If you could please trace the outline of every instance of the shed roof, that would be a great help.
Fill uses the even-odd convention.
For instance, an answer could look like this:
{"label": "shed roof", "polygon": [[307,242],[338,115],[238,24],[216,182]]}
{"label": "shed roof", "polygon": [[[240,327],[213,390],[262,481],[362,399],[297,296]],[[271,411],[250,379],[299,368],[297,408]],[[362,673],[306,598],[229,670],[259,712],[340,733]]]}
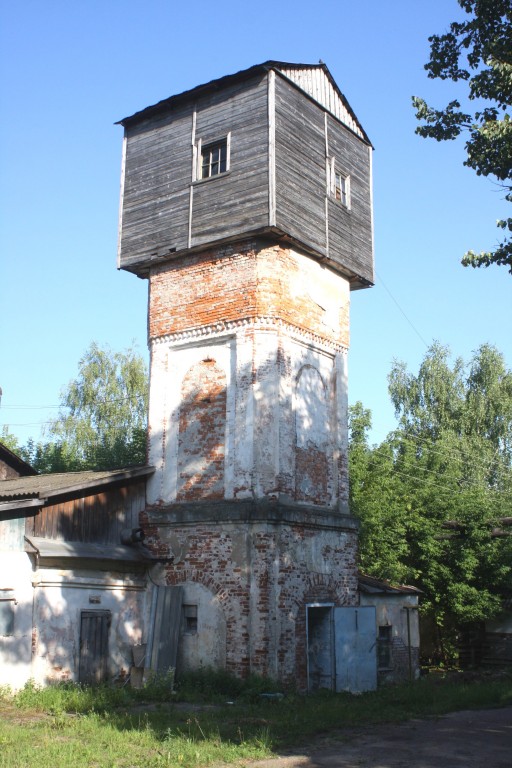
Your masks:
{"label": "shed roof", "polygon": [[154,561],[158,559],[147,549],[142,545],[120,545],[116,546],[99,544],[48,539],[40,537],[31,536],[25,538],[25,551],[35,554],[41,559],[48,560],[62,560],[77,559],[100,561],[120,561],[144,563],[150,561]]}
{"label": "shed roof", "polygon": [[4,444],[0,441],[0,461],[2,461],[16,471],[21,476],[28,476],[37,474],[37,471],[32,466],[11,450]]}
{"label": "shed roof", "polygon": [[218,91],[230,85],[272,70],[290,81],[367,143],[372,144],[343,93],[339,88],[325,63],[311,64],[292,63],[270,60],[238,72],[215,79],[178,94],[174,95],[118,121],[118,123],[126,127],[137,123],[160,112],[165,112],[185,101],[191,101],[201,95],[213,91]]}
{"label": "shed roof", "polygon": [[358,578],[359,586],[359,590],[367,594],[412,594],[419,595],[423,593],[416,587],[405,585],[391,585],[388,581],[379,580],[373,577],[363,574],[359,574]]}
{"label": "shed roof", "polygon": [[38,475],[2,481],[0,485],[0,502],[16,501],[34,499],[50,499],[60,496],[72,494],[79,494],[84,491],[91,491],[111,485],[145,477],[154,472],[154,467],[148,466],[140,466],[106,471],[86,470],[86,471]]}

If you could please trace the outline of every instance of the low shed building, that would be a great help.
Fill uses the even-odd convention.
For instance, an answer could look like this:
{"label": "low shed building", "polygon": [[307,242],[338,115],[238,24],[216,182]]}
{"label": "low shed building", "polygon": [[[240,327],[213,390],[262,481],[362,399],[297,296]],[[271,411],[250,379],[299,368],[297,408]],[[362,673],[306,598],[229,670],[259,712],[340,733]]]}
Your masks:
{"label": "low shed building", "polygon": [[84,472],[23,477],[0,483],[0,683],[18,688],[31,678],[40,684],[65,680],[93,682],[126,677],[133,663],[133,648],[146,642],[150,625],[151,597],[148,568],[154,560],[140,542],[139,515],[145,505],[145,481],[153,468],[142,467],[108,472]]}
{"label": "low shed building", "polygon": [[420,672],[419,598],[421,591],[411,586],[392,586],[388,583],[365,575],[359,574],[360,606],[374,606],[376,615],[377,667],[378,683],[396,683],[419,678]]}

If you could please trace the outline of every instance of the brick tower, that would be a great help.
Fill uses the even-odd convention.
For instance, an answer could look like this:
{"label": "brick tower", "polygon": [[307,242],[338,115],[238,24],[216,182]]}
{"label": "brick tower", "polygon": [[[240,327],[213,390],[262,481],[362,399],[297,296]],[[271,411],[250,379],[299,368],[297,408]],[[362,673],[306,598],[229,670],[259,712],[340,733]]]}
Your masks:
{"label": "brick tower", "polygon": [[347,448],[347,362],[350,290],[371,285],[373,277],[370,141],[325,66],[269,62],[176,95],[121,121],[125,129],[121,209],[119,266],[149,280],[148,328],[151,361],[148,462],[157,468],[148,486],[144,525],[152,546],[167,558],[162,572],[163,584],[180,588],[181,620],[178,650],[178,667],[222,666],[243,677],[252,671],[310,688],[327,683],[333,665],[318,658],[330,656],[331,607],[357,605],[357,529],[348,507]]}

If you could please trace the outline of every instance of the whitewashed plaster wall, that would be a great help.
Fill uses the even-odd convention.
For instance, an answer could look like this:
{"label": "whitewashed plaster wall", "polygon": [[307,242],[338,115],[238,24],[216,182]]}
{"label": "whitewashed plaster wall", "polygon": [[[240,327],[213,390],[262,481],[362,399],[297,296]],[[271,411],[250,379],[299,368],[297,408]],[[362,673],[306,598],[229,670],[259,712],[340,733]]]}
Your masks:
{"label": "whitewashed plaster wall", "polygon": [[181,627],[178,649],[177,667],[180,672],[190,670],[211,667],[222,670],[226,665],[226,619],[218,596],[201,583],[189,581],[183,584],[183,605],[194,605],[197,609],[197,631],[187,632],[184,626]]}
{"label": "whitewashed plaster wall", "polygon": [[315,446],[327,454],[330,467],[326,503],[330,507],[340,506],[346,512],[347,491],[339,476],[339,457],[347,453],[347,361],[346,350],[319,343],[290,326],[262,321],[258,323],[243,323],[237,328],[218,331],[205,340],[195,339],[186,344],[169,338],[156,341],[152,344],[149,425],[150,444],[149,461],[157,469],[148,486],[148,504],[171,503],[177,500],[180,468],[178,455],[180,414],[182,403],[182,384],[188,372],[201,361],[211,359],[222,372],[226,383],[226,412],[224,458],[224,499],[262,498],[282,495],[293,499],[297,482],[295,461],[296,445],[305,450]]}
{"label": "whitewashed plaster wall", "polygon": [[[372,595],[361,593],[360,601],[362,605],[376,607],[376,626],[392,626],[392,637],[402,641],[405,646],[409,645],[414,648],[419,648],[420,644],[418,604],[418,597],[414,595]],[[406,616],[409,609],[409,624]]]}
{"label": "whitewashed plaster wall", "polygon": [[14,689],[22,687],[32,677],[31,660],[32,626],[32,566],[28,556],[24,551],[24,539],[25,519],[0,522],[0,598],[4,615],[4,631],[0,633],[0,685],[8,685]]}
{"label": "whitewashed plaster wall", "polygon": [[133,578],[122,574],[78,571],[74,572],[41,567],[34,575],[34,642],[32,676],[40,684],[65,680],[78,681],[80,645],[81,611],[98,609],[111,612],[111,623],[109,633],[109,675],[114,678],[127,676],[132,665],[131,646],[147,641],[146,633],[149,623],[149,601],[150,597],[145,578]]}

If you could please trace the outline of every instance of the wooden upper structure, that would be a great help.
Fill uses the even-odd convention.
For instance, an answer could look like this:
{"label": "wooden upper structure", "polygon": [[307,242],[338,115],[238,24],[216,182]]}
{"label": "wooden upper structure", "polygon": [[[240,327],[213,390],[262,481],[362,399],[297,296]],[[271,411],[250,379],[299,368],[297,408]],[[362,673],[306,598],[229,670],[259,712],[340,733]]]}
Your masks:
{"label": "wooden upper structure", "polygon": [[354,289],[373,284],[373,255],[370,141],[325,64],[309,65],[270,61],[168,98],[120,121],[125,130],[121,195],[118,267],[146,277],[152,265],[192,252],[258,236],[295,245],[347,277]]}

